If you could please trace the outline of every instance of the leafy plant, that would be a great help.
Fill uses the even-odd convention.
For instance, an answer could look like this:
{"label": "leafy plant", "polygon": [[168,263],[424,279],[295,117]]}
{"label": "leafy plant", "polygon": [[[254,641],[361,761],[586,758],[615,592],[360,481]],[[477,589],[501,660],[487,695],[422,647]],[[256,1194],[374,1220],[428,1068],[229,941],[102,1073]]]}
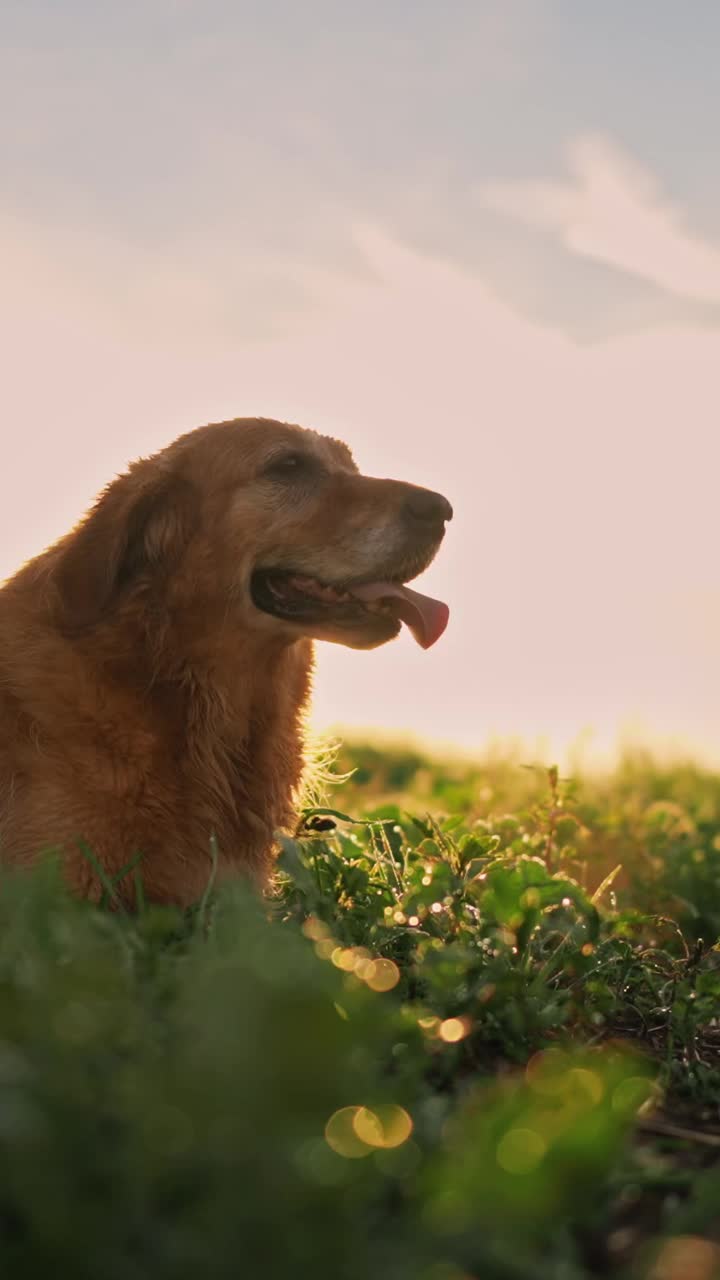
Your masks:
{"label": "leafy plant", "polygon": [[112,1280],[249,1274],[436,1280],[648,1277],[701,1257],[709,1280],[720,1257],[716,1201],[720,1163],[720,952],[714,930],[720,849],[720,788],[714,776],[686,768],[660,773],[647,761],[630,760],[610,779],[571,781],[509,761],[433,763],[417,752],[361,748],[343,753],[342,803],[306,809],[295,838],[283,838],[277,885],[262,903],[243,885],[215,887],[188,913],[143,905],[134,917],[114,910],[116,883],[107,882],[102,910],[68,899],[53,861],[25,875],[3,873],[0,885],[0,1258],[9,1274],[45,1275],[49,1269]]}

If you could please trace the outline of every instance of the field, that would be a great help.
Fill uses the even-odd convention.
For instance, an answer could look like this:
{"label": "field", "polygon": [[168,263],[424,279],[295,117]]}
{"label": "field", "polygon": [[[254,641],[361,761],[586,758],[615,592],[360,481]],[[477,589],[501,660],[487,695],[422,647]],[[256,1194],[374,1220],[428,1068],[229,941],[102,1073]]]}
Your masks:
{"label": "field", "polygon": [[146,906],[133,919],[113,909],[113,884],[99,909],[68,900],[52,860],[32,874],[4,876],[0,903],[0,1258],[8,1275],[64,1274],[106,1280],[312,1276],[314,1280],[579,1280],[608,1275],[657,1280],[711,1280],[720,1274],[720,916],[720,778],[689,765],[663,769],[644,757],[627,758],[609,778],[568,780],[508,758],[442,765],[407,749],[343,748],[334,771],[353,775],[330,785],[293,840],[284,840],[276,893],[260,902],[246,887],[213,885],[213,849],[208,850],[208,893],[190,914]]}

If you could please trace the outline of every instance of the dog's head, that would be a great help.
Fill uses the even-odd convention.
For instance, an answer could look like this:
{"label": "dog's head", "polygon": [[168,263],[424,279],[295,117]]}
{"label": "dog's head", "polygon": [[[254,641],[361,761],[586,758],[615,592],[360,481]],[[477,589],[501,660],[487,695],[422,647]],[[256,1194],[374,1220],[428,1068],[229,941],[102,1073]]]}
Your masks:
{"label": "dog's head", "polygon": [[171,608],[200,608],[210,599],[223,602],[223,617],[257,633],[292,639],[302,635],[372,649],[397,635],[404,620],[425,647],[437,640],[447,621],[447,607],[404,586],[433,560],[453,510],[440,494],[399,481],[361,476],[346,444],[296,426],[272,421],[249,419],[211,425],[187,434],[153,458],[140,461],[108,487],[86,520],[60,545],[54,576],[66,620],[86,626],[141,591],[151,600],[164,596]]}

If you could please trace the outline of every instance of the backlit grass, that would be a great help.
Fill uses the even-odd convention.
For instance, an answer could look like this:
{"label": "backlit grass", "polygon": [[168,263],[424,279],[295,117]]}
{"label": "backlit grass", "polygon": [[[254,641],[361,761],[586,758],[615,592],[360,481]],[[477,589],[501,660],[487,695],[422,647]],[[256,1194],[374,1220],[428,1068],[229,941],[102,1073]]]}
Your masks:
{"label": "backlit grass", "polygon": [[262,903],[241,885],[210,893],[193,913],[146,907],[135,918],[69,901],[51,862],[30,875],[3,875],[0,897],[0,1258],[11,1275],[72,1274],[77,1277],[292,1276],[442,1280],[627,1276],[666,1280],[720,1275],[720,785],[718,777],[688,766],[660,771],[645,759],[627,760],[612,778],[590,782],[497,760],[443,766],[416,753],[363,746],[342,752],[338,771],[355,770],[284,844],[276,893]]}

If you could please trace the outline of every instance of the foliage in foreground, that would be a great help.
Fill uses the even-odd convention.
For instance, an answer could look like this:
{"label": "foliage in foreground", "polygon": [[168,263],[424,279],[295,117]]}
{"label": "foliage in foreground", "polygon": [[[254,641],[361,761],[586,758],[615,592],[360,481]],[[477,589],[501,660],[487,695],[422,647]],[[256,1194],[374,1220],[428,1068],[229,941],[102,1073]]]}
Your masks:
{"label": "foliage in foreground", "polygon": [[438,1280],[557,1280],[616,1273],[658,1280],[720,1274],[720,964],[720,779],[689,768],[663,772],[629,761],[612,780],[571,787],[556,777],[489,760],[481,767],[432,765],[416,754],[359,748],[343,762],[357,771],[333,796],[345,817],[309,810],[299,838],[285,842],[276,896],[262,904],[240,886],[226,888],[188,915],[149,907],[134,919],[67,900],[51,864],[28,876],[3,876],[0,904],[0,1258],[11,1274],[118,1278],[255,1275]]}

